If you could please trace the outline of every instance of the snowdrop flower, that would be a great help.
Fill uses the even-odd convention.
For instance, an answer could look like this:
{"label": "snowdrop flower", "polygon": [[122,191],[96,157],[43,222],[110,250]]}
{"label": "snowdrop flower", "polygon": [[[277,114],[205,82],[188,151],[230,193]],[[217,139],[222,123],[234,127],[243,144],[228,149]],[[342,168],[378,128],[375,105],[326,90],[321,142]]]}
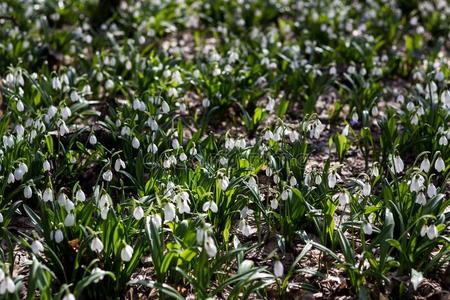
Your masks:
{"label": "snowdrop flower", "polygon": [[42,243],[38,240],[34,240],[31,245],[32,252],[37,255],[39,255],[44,251],[44,247]]}
{"label": "snowdrop flower", "polygon": [[138,139],[135,137],[134,136],[132,142],[132,146],[134,149],[138,149],[140,147],[140,143]]}
{"label": "snowdrop flower", "polygon": [[316,176],[315,177],[315,183],[316,185],[320,185],[322,182],[322,176],[318,175]]}
{"label": "snowdrop flower", "polygon": [[270,205],[273,210],[276,210],[278,208],[279,204],[277,200],[278,199],[273,199],[270,201]]}
{"label": "snowdrop flower", "polygon": [[107,170],[109,171],[104,172],[102,176],[103,180],[104,180],[108,182],[110,182],[112,180],[113,176],[113,174],[111,170]]}
{"label": "snowdrop flower", "polygon": [[55,90],[61,90],[62,88],[62,84],[58,77],[53,77],[52,80],[52,88]]}
{"label": "snowdrop flower", "polygon": [[175,206],[171,203],[167,203],[164,207],[164,219],[169,222],[174,220],[176,215],[176,213]]}
{"label": "snowdrop flower", "polygon": [[239,223],[239,229],[243,235],[247,237],[253,234],[256,230],[254,229],[249,225],[247,223],[243,218]]}
{"label": "snowdrop flower", "polygon": [[69,213],[65,218],[64,222],[64,226],[69,227],[70,227],[74,226],[75,222],[75,218],[73,214],[74,213]]}
{"label": "snowdrop flower", "polygon": [[415,202],[420,205],[424,205],[426,204],[426,200],[425,196],[423,192],[419,192],[416,197],[416,198]]}
{"label": "snowdrop flower", "polygon": [[436,196],[437,194],[437,190],[433,183],[430,183],[427,188],[427,194],[429,198],[432,198]]}
{"label": "snowdrop flower", "polygon": [[287,189],[283,191],[281,195],[281,199],[284,201],[286,201],[291,195],[291,191]]}
{"label": "snowdrop flower", "polygon": [[284,272],[284,267],[282,263],[280,262],[282,261],[277,260],[276,262],[275,260],[274,267],[274,275],[279,278],[283,276]]}
{"label": "snowdrop flower", "polygon": [[97,237],[93,238],[90,244],[90,247],[92,251],[97,253],[98,255],[103,249],[103,244],[101,240]]}
{"label": "snowdrop flower", "polygon": [[183,162],[187,160],[187,155],[185,153],[181,153],[179,157],[180,161]]}
{"label": "snowdrop flower", "polygon": [[329,173],[328,178],[328,185],[332,190],[335,187],[336,183],[337,180],[336,175],[334,172],[330,172],[332,173]]}
{"label": "snowdrop flower", "polygon": [[61,120],[60,122],[59,129],[59,133],[62,137],[63,136],[71,131],[69,129],[67,126],[64,121]]}
{"label": "snowdrop flower", "polygon": [[[14,282],[11,277],[7,276],[2,280],[0,280],[0,295],[2,295],[6,293],[6,292],[11,293],[11,294],[15,292],[16,288],[16,286]],[[4,277],[4,274],[3,275]]]}
{"label": "snowdrop flower", "polygon": [[16,105],[16,107],[19,112],[23,112],[24,110],[24,105],[22,101],[20,100],[19,100]]}
{"label": "snowdrop flower", "polygon": [[179,144],[178,139],[173,139],[171,144],[173,149],[175,149],[175,150],[179,148]]}
{"label": "snowdrop flower", "polygon": [[371,187],[370,183],[367,182],[363,184],[362,191],[363,196],[370,196],[371,192]]}
{"label": "snowdrop flower", "polygon": [[126,262],[130,261],[133,255],[133,249],[130,245],[126,245],[121,251],[121,257],[122,261]]}
{"label": "snowdrop flower", "polygon": [[63,241],[64,237],[63,232],[59,229],[58,229],[54,231],[52,237],[53,235],[53,238],[56,243],[61,243],[59,242]]}
{"label": "snowdrop flower", "polygon": [[152,143],[148,146],[147,151],[153,154],[156,154],[158,151],[158,147],[153,143]]}
{"label": "snowdrop flower", "polygon": [[77,201],[84,202],[86,200],[86,196],[84,192],[80,189],[76,192],[75,197],[75,198]]}
{"label": "snowdrop flower", "polygon": [[221,187],[224,192],[228,187],[229,185],[229,180],[227,176],[223,176],[221,180]]}
{"label": "snowdrop flower", "polygon": [[76,102],[80,100],[80,98],[77,92],[78,91],[73,90],[70,94],[70,97],[71,101]]}
{"label": "snowdrop flower", "polygon": [[290,186],[293,187],[297,185],[297,181],[295,177],[293,176],[291,176],[290,179]]}
{"label": "snowdrop flower", "polygon": [[203,208],[202,206],[204,212],[208,212],[206,211],[210,210],[214,213],[217,213],[218,209],[218,208],[217,204],[214,201],[210,200],[212,201],[208,201],[203,204]]}
{"label": "snowdrop flower", "polygon": [[400,173],[402,172],[404,168],[404,164],[401,158],[398,155],[394,157],[393,160],[395,171],[396,173]]}
{"label": "snowdrop flower", "polygon": [[144,217],[144,211],[142,207],[140,206],[139,206],[134,209],[133,214],[134,218],[139,221],[141,219]]}
{"label": "snowdrop flower", "polygon": [[14,176],[15,180],[19,181],[20,180],[23,178],[24,174],[28,172],[28,168],[25,163],[20,163],[18,168],[16,168],[14,172]]}
{"label": "snowdrop flower", "polygon": [[210,100],[207,98],[206,98],[202,100],[202,105],[204,108],[208,108],[210,105]]}
{"label": "snowdrop flower", "polygon": [[217,253],[217,250],[214,239],[211,236],[207,236],[204,243],[205,252],[206,251],[209,257],[215,257]]}
{"label": "snowdrop flower", "polygon": [[421,175],[415,174],[417,175],[414,175],[411,181],[410,186],[410,191],[413,192],[417,192],[421,190],[422,190],[423,186],[425,180],[424,179]]}
{"label": "snowdrop flower", "polygon": [[126,168],[126,165],[124,161],[119,158],[117,159],[116,160],[114,166],[115,171],[118,172],[119,172],[121,168],[124,169]]}
{"label": "snowdrop flower", "polygon": [[32,191],[31,187],[27,185],[27,187],[26,185],[23,192],[24,196],[24,197],[28,199],[32,197]]}
{"label": "snowdrop flower", "polygon": [[43,193],[42,198],[42,199],[44,202],[48,202],[53,201],[54,197],[53,196],[53,190],[50,188],[46,188]]}
{"label": "snowdrop flower", "polygon": [[372,226],[369,222],[365,222],[363,225],[363,230],[366,235],[371,235],[373,233],[373,229]]}
{"label": "snowdrop flower", "polygon": [[439,236],[438,232],[437,227],[433,224],[429,226],[426,235],[427,233],[427,237],[431,240],[432,240]]}
{"label": "snowdrop flower", "polygon": [[65,295],[62,299],[63,300],[76,300],[75,296],[71,293],[69,293]]}
{"label": "snowdrop flower", "polygon": [[51,167],[49,161],[47,160],[45,160],[43,164],[43,169],[45,172],[50,171]]}
{"label": "snowdrop flower", "polygon": [[181,214],[186,213],[190,213],[190,209],[189,204],[187,200],[183,200],[178,203],[178,212]]}
{"label": "snowdrop flower", "polygon": [[3,215],[4,214],[0,213],[0,224],[3,223],[4,219]]}
{"label": "snowdrop flower", "polygon": [[67,107],[62,108],[61,115],[61,116],[63,120],[67,120],[72,114],[71,110],[70,108],[66,106]]}
{"label": "snowdrop flower", "polygon": [[434,165],[434,166],[436,170],[436,171],[440,172],[444,170],[445,168],[445,163],[443,159],[441,158],[443,157],[439,157],[436,161]]}
{"label": "snowdrop flower", "polygon": [[15,182],[15,178],[13,173],[9,173],[7,181],[8,184],[13,183]]}
{"label": "snowdrop flower", "polygon": [[427,174],[430,169],[430,160],[429,162],[428,158],[426,158],[421,162],[420,169],[420,170],[425,172],[425,174],[426,172]]}
{"label": "snowdrop flower", "polygon": [[92,133],[89,137],[89,142],[92,146],[93,145],[97,144],[97,139],[95,135],[93,134]]}
{"label": "snowdrop flower", "polygon": [[345,206],[345,205],[349,204],[350,199],[349,198],[348,194],[345,192],[341,192],[333,196],[334,199],[339,199],[340,204],[341,206]]}
{"label": "snowdrop flower", "polygon": [[161,109],[163,113],[167,114],[170,110],[170,108],[167,102],[165,101],[163,101],[161,105]]}
{"label": "snowdrop flower", "polygon": [[425,224],[421,227],[420,234],[423,238],[426,234],[428,230],[428,226]]}
{"label": "snowdrop flower", "polygon": [[113,90],[114,86],[114,82],[110,79],[108,79],[105,84],[105,89],[109,91]]}

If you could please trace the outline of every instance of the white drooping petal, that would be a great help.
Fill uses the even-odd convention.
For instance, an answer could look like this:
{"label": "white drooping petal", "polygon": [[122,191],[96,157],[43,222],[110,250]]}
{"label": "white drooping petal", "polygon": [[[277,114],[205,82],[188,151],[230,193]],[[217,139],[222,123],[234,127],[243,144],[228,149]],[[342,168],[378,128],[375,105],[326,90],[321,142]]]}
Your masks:
{"label": "white drooping petal", "polygon": [[167,203],[164,208],[164,217],[165,221],[170,221],[174,220],[176,213],[175,206],[171,203]]}
{"label": "white drooping petal", "polygon": [[373,232],[373,228],[371,224],[367,222],[368,223],[364,223],[363,226],[363,230],[366,235],[371,235]]}
{"label": "white drooping petal", "polygon": [[139,206],[135,208],[133,212],[133,215],[136,220],[139,220],[143,218],[144,216],[144,211],[142,207],[140,206]]}
{"label": "white drooping petal", "polygon": [[277,260],[276,262],[275,260],[274,267],[274,275],[277,277],[282,277],[284,273],[284,267],[282,263],[280,262],[282,261]]}
{"label": "white drooping petal", "polygon": [[227,176],[223,176],[223,177],[221,181],[221,187],[224,192],[228,187],[229,185],[229,180]]}
{"label": "white drooping petal", "polygon": [[86,199],[85,193],[80,189],[76,192],[75,197],[75,199],[81,202],[84,202]]}
{"label": "white drooping petal", "polygon": [[96,237],[91,241],[90,246],[91,250],[94,252],[100,253],[103,249],[103,244],[101,240],[97,237]]}
{"label": "white drooping petal", "polygon": [[427,188],[427,194],[429,198],[432,198],[437,195],[437,190],[433,183],[430,183]]}
{"label": "white drooping petal", "polygon": [[217,248],[215,244],[214,240],[212,237],[208,236],[205,240],[205,245],[204,243],[205,250],[207,253],[209,257],[215,257],[217,253]]}
{"label": "white drooping petal", "polygon": [[444,161],[440,156],[436,161],[434,165],[434,166],[436,170],[436,171],[440,172],[445,169],[445,163]]}
{"label": "white drooping petal", "polygon": [[438,231],[436,226],[433,224],[429,226],[427,232],[427,237],[431,240],[435,239],[438,235]]}
{"label": "white drooping petal", "polygon": [[336,176],[337,175],[333,172],[331,172],[328,176],[328,185],[331,189],[335,187],[337,179]]}
{"label": "white drooping petal", "polygon": [[31,245],[32,252],[37,255],[39,255],[44,251],[44,247],[42,243],[38,240],[34,240]]}
{"label": "white drooping petal", "polygon": [[121,251],[121,257],[122,261],[126,262],[130,261],[133,255],[133,249],[130,245],[126,245]]}
{"label": "white drooping petal", "polygon": [[111,170],[106,170],[108,171],[104,172],[102,176],[103,180],[108,181],[106,182],[110,182],[112,180],[113,176],[113,174]]}

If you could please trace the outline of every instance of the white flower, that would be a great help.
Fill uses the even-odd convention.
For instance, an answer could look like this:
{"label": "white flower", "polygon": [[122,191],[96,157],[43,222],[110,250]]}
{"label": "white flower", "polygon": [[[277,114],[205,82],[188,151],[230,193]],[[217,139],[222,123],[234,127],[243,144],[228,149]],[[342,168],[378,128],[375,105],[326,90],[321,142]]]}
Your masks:
{"label": "white flower", "polygon": [[168,113],[170,110],[170,108],[167,102],[165,101],[163,101],[161,105],[161,109],[163,113]]}
{"label": "white flower", "polygon": [[61,117],[62,115],[63,120],[67,120],[72,114],[71,109],[69,107],[66,107],[62,108],[61,113]]}
{"label": "white flower", "polygon": [[69,293],[65,295],[62,299],[63,300],[76,300],[75,296],[71,293]]}
{"label": "white flower", "polygon": [[176,213],[175,206],[171,203],[167,203],[164,207],[164,217],[165,221],[171,221],[175,219]]}
{"label": "white flower", "polygon": [[208,212],[206,211],[210,210],[214,213],[217,213],[218,209],[218,208],[217,204],[213,201],[208,201],[204,203],[202,208],[204,212]]}
{"label": "white flower", "polygon": [[67,228],[68,227],[74,226],[75,222],[75,218],[73,214],[71,213],[70,213],[65,217],[64,224]]}
{"label": "white flower", "polygon": [[336,176],[337,175],[333,172],[331,172],[328,176],[328,185],[331,189],[335,187],[337,179]]}
{"label": "white flower", "polygon": [[69,129],[67,126],[64,121],[61,121],[59,127],[59,133],[62,137],[63,136],[71,131]]}
{"label": "white flower", "polygon": [[186,213],[190,213],[190,209],[189,204],[187,200],[183,200],[178,203],[178,212],[181,214]]}
{"label": "white flower", "polygon": [[364,223],[363,226],[363,230],[366,235],[371,235],[373,233],[373,229],[371,224],[368,222],[366,223]]}
{"label": "white flower", "polygon": [[45,202],[53,201],[53,190],[50,188],[46,188],[43,193],[42,200]]}
{"label": "white flower", "polygon": [[15,292],[16,288],[15,284],[11,277],[7,276],[1,283],[0,281],[0,295],[3,294],[7,293],[5,292],[11,293],[11,294]]}
{"label": "white flower", "polygon": [[436,226],[433,224],[429,226],[427,232],[427,237],[431,240],[435,239],[438,235],[438,231]]}
{"label": "white flower", "polygon": [[43,164],[43,170],[46,172],[50,170],[51,168],[51,166],[48,160],[45,160]]}
{"label": "white flower", "polygon": [[216,256],[217,252],[217,249],[214,240],[211,236],[208,236],[205,240],[204,246],[205,250],[210,258]]}
{"label": "white flower", "polygon": [[31,187],[27,185],[27,187],[26,185],[23,192],[24,196],[24,197],[28,199],[32,197],[32,191]]}
{"label": "white flower", "polygon": [[133,255],[133,249],[130,245],[126,245],[121,251],[121,257],[122,261],[126,262],[130,261]]}
{"label": "white flower", "polygon": [[282,277],[284,273],[284,267],[282,263],[280,262],[282,261],[277,260],[276,262],[275,260],[274,267],[274,275],[277,277]]}
{"label": "white flower", "polygon": [[349,204],[349,197],[347,193],[346,192],[342,192],[338,194],[338,198],[341,206],[345,206],[345,205]]}
{"label": "white flower", "polygon": [[205,109],[206,108],[210,106],[210,100],[207,98],[206,98],[202,100],[202,105]]}
{"label": "white flower", "polygon": [[281,195],[281,199],[284,201],[285,201],[289,198],[290,194],[290,190],[287,190],[287,189],[283,191]]}
{"label": "white flower", "polygon": [[135,137],[134,136],[132,142],[132,146],[134,149],[138,149],[140,147],[140,143],[138,139]]}
{"label": "white flower", "polygon": [[103,244],[101,240],[97,237],[96,237],[91,241],[90,246],[91,250],[94,252],[100,253],[103,249]]}
{"label": "white flower", "polygon": [[181,153],[179,157],[180,161],[183,162],[187,160],[187,155],[185,153]]}
{"label": "white flower", "polygon": [[427,194],[429,198],[432,198],[437,195],[437,190],[433,183],[430,183],[427,188]]}
{"label": "white flower", "polygon": [[420,169],[420,170],[426,172],[427,174],[430,168],[430,160],[429,162],[428,158],[426,158],[421,162]]}
{"label": "white flower", "polygon": [[111,91],[114,87],[114,82],[110,79],[108,79],[105,84],[105,89],[109,91]]}
{"label": "white flower", "polygon": [[271,208],[274,210],[275,210],[278,208],[278,204],[279,205],[277,200],[276,199],[272,199],[270,203]]}
{"label": "white flower", "polygon": [[415,202],[420,205],[424,205],[426,204],[426,200],[425,196],[423,192],[419,192],[421,193],[418,193],[416,197],[416,201]]}
{"label": "white flower", "polygon": [[367,183],[364,183],[362,190],[362,192],[363,196],[369,196],[371,193],[371,187],[370,183],[366,182]]}
{"label": "white flower", "polygon": [[119,158],[115,161],[114,168],[117,173],[121,168],[125,169],[126,166],[124,161]]}
{"label": "white flower", "polygon": [[410,191],[413,192],[417,192],[423,189],[424,178],[420,175],[416,175],[418,174],[414,175],[412,179],[411,180],[410,187]]}
{"label": "white flower", "polygon": [[425,223],[421,228],[420,234],[422,237],[426,235],[424,234],[426,234],[428,230],[428,227]]}
{"label": "white flower", "polygon": [[227,176],[223,176],[221,182],[221,187],[224,192],[228,187],[229,185],[229,180]]}
{"label": "white flower", "polygon": [[401,158],[399,157],[401,156],[395,156],[393,160],[394,162],[395,171],[396,173],[400,173],[402,172],[404,168],[404,164]]}
{"label": "white flower", "polygon": [[44,247],[42,243],[38,240],[34,240],[31,245],[32,252],[37,255],[39,255],[44,251]]}
{"label": "white flower", "polygon": [[239,223],[239,228],[243,235],[247,237],[254,233],[257,230],[253,229],[250,225],[248,225],[246,221],[242,219]]}
{"label": "white flower", "polygon": [[24,110],[24,105],[22,101],[20,100],[19,100],[16,105],[16,107],[19,112],[23,112]]}
{"label": "white flower", "polygon": [[444,146],[448,145],[448,141],[446,137],[447,136],[442,135],[444,136],[441,136],[438,142],[440,146]]}
{"label": "white flower", "polygon": [[76,192],[75,197],[75,198],[77,201],[84,202],[86,199],[85,193],[80,189]]}
{"label": "white flower", "polygon": [[320,175],[316,175],[318,176],[315,176],[315,183],[316,185],[320,185],[322,182],[322,177]]}
{"label": "white flower", "polygon": [[59,229],[58,229],[54,232],[53,236],[56,243],[60,243],[64,238],[63,232]]}
{"label": "white flower", "polygon": [[177,149],[179,148],[179,143],[178,139],[173,139],[171,145],[172,143],[172,148],[176,150]]}
{"label": "white flower", "polygon": [[290,179],[290,186],[292,187],[297,185],[297,181],[295,177],[293,176],[291,176]]}
{"label": "white flower", "polygon": [[104,172],[102,176],[103,180],[104,180],[108,182],[110,182],[112,180],[113,176],[113,174],[111,170],[107,170],[109,171]]}
{"label": "white flower", "polygon": [[70,97],[71,101],[75,102],[79,101],[80,98],[77,92],[78,91],[73,90],[70,94]]}
{"label": "white flower", "polygon": [[434,166],[436,170],[436,171],[440,172],[445,169],[445,165],[444,161],[440,156],[436,161],[434,165]]}
{"label": "white flower", "polygon": [[140,206],[139,206],[135,208],[133,212],[133,215],[136,220],[139,220],[143,218],[144,216],[144,211],[142,207]]}
{"label": "white flower", "polygon": [[89,137],[89,142],[92,146],[93,145],[97,144],[97,139],[95,135],[93,134],[92,133]]}
{"label": "white flower", "polygon": [[13,173],[9,173],[7,181],[8,184],[16,182],[15,181],[15,177]]}
{"label": "white flower", "polygon": [[3,223],[4,219],[3,215],[4,214],[0,213],[0,224]]}

